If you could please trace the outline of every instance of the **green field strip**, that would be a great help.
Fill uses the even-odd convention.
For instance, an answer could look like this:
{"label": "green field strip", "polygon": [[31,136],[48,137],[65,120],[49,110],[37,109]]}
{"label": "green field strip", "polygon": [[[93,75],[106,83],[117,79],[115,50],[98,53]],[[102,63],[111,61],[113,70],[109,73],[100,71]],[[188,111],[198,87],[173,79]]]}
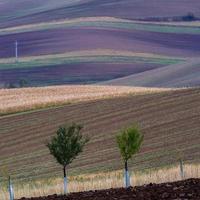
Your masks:
{"label": "green field strip", "polygon": [[188,34],[200,34],[200,27],[198,26],[184,25],[186,26],[179,25],[161,24],[145,23],[126,21],[111,21],[113,20],[107,21],[108,20],[93,21],[88,19],[88,21],[66,22],[55,22],[38,24],[15,27],[10,28],[0,29],[0,35],[6,35],[11,34],[22,33],[38,31],[51,30],[63,28],[69,28],[92,27],[108,29],[109,28],[113,29],[130,30],[148,31],[152,32],[165,33]]}
{"label": "green field strip", "polygon": [[63,107],[67,105],[69,105],[73,103],[73,104],[77,104],[78,102],[71,100],[70,101],[66,100],[67,101],[57,104],[59,103],[51,102],[47,103],[44,105],[40,105],[36,106],[33,108],[28,108],[21,111],[12,111],[4,112],[0,112],[0,119],[2,119],[6,117],[19,116],[21,116],[23,114],[30,114],[43,111],[47,111],[53,109],[58,109]]}
{"label": "green field strip", "polygon": [[[42,57],[37,59],[31,60],[31,56],[29,61],[20,61],[20,58],[18,62],[12,61],[14,62],[1,63],[1,60],[0,63],[0,70],[7,69],[22,69],[40,67],[52,66],[68,64],[72,64],[91,63],[109,63],[113,64],[114,63],[118,64],[133,63],[147,63],[154,64],[167,65],[179,63],[184,61],[183,59],[175,58],[153,58],[149,57],[149,58],[133,56],[111,56],[113,55],[107,56],[84,56],[66,57],[56,58],[56,53],[54,58],[42,59]],[[53,54],[52,57],[54,56]]]}
{"label": "green field strip", "polygon": [[166,33],[189,34],[200,34],[200,27],[174,26],[174,25],[148,24],[139,23],[125,22],[82,22],[73,26],[82,27],[86,26],[93,27],[114,28],[121,29],[133,30],[146,31],[162,33]]}

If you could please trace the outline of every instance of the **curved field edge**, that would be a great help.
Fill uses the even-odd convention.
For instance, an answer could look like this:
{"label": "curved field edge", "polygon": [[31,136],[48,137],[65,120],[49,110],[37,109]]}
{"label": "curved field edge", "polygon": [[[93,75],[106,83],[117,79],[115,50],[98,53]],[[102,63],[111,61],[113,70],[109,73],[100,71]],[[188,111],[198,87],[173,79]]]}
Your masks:
{"label": "curved field edge", "polygon": [[163,33],[177,33],[184,34],[182,33],[193,34],[199,34],[200,32],[200,23],[198,22],[173,22],[169,23],[163,22],[148,22],[129,20],[111,17],[84,17],[86,18],[67,19],[65,20],[55,21],[44,23],[32,24],[13,27],[0,29],[0,35],[4,35],[20,33],[31,32],[37,31],[48,30],[61,28],[65,28],[88,27],[111,28],[116,29],[125,29],[136,30],[149,31]]}
{"label": "curved field edge", "polygon": [[200,88],[193,89],[188,89],[167,91],[137,95],[120,96],[107,99],[100,99],[93,101],[82,102],[75,104],[66,105],[59,108],[55,108],[29,113],[0,117],[0,142],[1,140],[0,157],[1,161],[0,168],[5,167],[14,178],[23,179],[39,178],[53,176],[61,176],[62,172],[61,168],[50,155],[45,146],[45,142],[53,135],[59,126],[66,123],[75,122],[85,125],[83,134],[89,135],[91,139],[84,151],[69,168],[69,174],[88,173],[99,171],[113,170],[117,170],[123,167],[115,141],[115,137],[119,130],[123,127],[129,126],[136,122],[140,126],[145,138],[144,143],[139,154],[128,164],[135,169],[147,169],[170,164],[176,163],[180,154],[185,162],[199,162],[199,145],[200,139],[199,135],[200,113]]}
{"label": "curved field edge", "polygon": [[30,111],[41,109],[61,106],[66,104],[77,103],[79,102],[93,100],[109,98],[120,96],[133,95],[145,94],[158,92],[172,90],[172,89],[153,88],[131,87],[110,86],[86,85],[72,85],[68,86],[54,86],[44,87],[30,88],[8,89],[0,89],[0,116],[17,113],[21,112]]}
{"label": "curved field edge", "polygon": [[199,67],[200,59],[196,59],[190,58],[192,59],[188,59],[185,63],[179,63],[172,65],[166,66],[163,68],[149,70],[141,73],[111,80],[103,82],[101,82],[101,84],[117,86],[117,85],[124,86],[131,86],[152,87],[175,87],[173,88],[182,87],[186,87],[190,86],[191,87],[198,86],[199,78]]}
{"label": "curved field edge", "polygon": [[18,62],[13,58],[0,59],[0,70],[7,69],[14,69],[34,67],[40,67],[63,64],[80,63],[94,63],[92,62],[99,63],[151,63],[164,65],[168,65],[177,63],[185,61],[185,59],[176,57],[172,57],[154,54],[148,53],[137,53],[130,51],[119,51],[111,49],[93,49],[95,50],[90,50],[74,51],[58,54],[47,55],[37,56],[22,57],[18,59]]}
{"label": "curved field edge", "polygon": [[[51,0],[46,6],[44,2],[42,5],[36,1],[30,1],[24,5],[21,1],[14,2],[6,1],[6,4],[2,4],[2,15],[0,19],[2,23],[1,22],[1,27],[7,27],[12,26],[18,24],[27,24],[41,22],[41,21],[45,22],[54,20],[58,19],[69,18],[85,17],[94,16],[106,16],[123,18],[130,19],[145,19],[154,18],[159,19],[163,17],[184,16],[189,12],[192,12],[198,18],[199,14],[198,10],[199,6],[199,2],[195,0],[186,1],[170,0],[166,2],[159,2],[156,0],[152,0],[151,2],[147,1],[149,0],[136,2],[131,0],[123,0],[118,1],[110,0],[109,1],[105,0],[100,1],[96,0],[86,0],[80,1],[75,4],[69,4],[65,2],[60,1],[56,3]],[[9,4],[12,4],[11,8],[9,6]],[[7,9],[6,9],[7,5],[10,9]]]}

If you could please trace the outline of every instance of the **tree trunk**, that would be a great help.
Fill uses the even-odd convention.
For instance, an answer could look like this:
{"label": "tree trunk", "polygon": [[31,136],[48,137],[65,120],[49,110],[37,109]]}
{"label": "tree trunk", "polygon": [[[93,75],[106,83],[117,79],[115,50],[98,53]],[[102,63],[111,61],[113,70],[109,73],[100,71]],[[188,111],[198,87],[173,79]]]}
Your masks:
{"label": "tree trunk", "polygon": [[9,178],[9,186],[8,186],[9,188],[9,192],[10,200],[14,200],[14,195],[13,186],[12,185],[10,175]]}
{"label": "tree trunk", "polygon": [[124,176],[125,182],[125,186],[126,188],[130,187],[130,178],[128,170],[128,163],[129,162],[125,161],[125,175],[124,173],[125,178]]}
{"label": "tree trunk", "polygon": [[63,167],[64,177],[64,194],[67,194],[67,181],[66,170],[66,166]]}

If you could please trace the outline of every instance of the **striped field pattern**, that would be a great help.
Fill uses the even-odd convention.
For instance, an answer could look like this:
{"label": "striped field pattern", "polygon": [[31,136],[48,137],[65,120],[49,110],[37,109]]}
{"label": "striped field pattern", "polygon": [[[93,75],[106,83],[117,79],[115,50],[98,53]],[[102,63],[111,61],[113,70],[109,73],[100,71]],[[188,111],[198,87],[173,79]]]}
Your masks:
{"label": "striped field pattern", "polygon": [[0,118],[0,139],[1,143],[0,156],[0,168],[6,168],[9,173],[15,178],[25,179],[47,177],[62,174],[61,167],[55,163],[54,159],[50,156],[45,144],[50,137],[55,134],[56,129],[61,125],[72,122],[80,123],[84,125],[84,134],[88,135],[92,138],[81,155],[70,167],[69,174],[76,174],[89,172],[120,169],[122,165],[116,144],[115,137],[119,130],[123,127],[129,126],[136,123],[140,126],[145,138],[140,154],[136,156],[130,165],[136,169],[143,169],[155,167],[173,163],[179,159],[180,154],[186,162],[199,161],[199,146],[200,102],[200,91],[198,87],[196,89],[185,89],[173,91],[163,91],[139,95],[135,94],[126,96],[75,103],[55,108],[38,111],[6,116]]}

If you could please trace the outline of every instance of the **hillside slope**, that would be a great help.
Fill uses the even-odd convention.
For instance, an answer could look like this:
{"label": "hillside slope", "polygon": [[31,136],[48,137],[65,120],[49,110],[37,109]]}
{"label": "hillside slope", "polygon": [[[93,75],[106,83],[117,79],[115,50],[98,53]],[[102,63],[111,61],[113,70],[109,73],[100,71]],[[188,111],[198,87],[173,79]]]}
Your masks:
{"label": "hillside slope", "polygon": [[200,84],[200,59],[190,59],[185,63],[176,64],[151,70],[121,78],[111,80],[111,81],[102,82],[101,84],[104,85],[116,85],[131,86],[152,87],[190,87],[199,86]]}
{"label": "hillside slope", "polygon": [[[200,2],[195,0],[124,0],[59,0],[58,2],[51,0],[1,0],[0,5],[0,59],[0,88],[21,87],[19,82],[26,82],[29,87],[68,84],[91,84],[99,82],[106,81],[127,76],[134,75],[134,82],[131,77],[125,78],[120,84],[142,86],[176,87],[200,85],[199,80],[199,70],[198,66],[192,66],[190,70],[185,68],[180,71],[162,72],[164,66],[176,63],[177,60],[187,59],[190,57],[199,57],[200,53],[200,46],[197,41],[200,41],[200,28],[199,21],[186,23],[187,19],[180,18],[189,14],[193,13],[197,20],[200,16]],[[152,54],[156,56],[167,56],[172,58],[162,59],[145,58],[132,56],[135,53]],[[18,41],[18,63],[15,59],[15,41]],[[79,55],[79,52],[89,51],[87,57]],[[122,53],[116,55],[112,55],[106,52],[118,51]],[[67,57],[72,51],[74,55],[72,58]],[[94,56],[93,52],[102,52]],[[128,51],[131,52],[131,56],[126,55]],[[162,77],[154,77],[155,73]],[[38,56],[34,61],[32,56]],[[173,23],[178,18],[179,22]],[[29,62],[23,61],[29,58]],[[162,21],[169,20],[168,23]],[[154,21],[161,20],[160,23]],[[113,84],[118,84],[115,80]],[[9,60],[7,63],[5,57]],[[153,75],[149,75],[152,71]]]}
{"label": "hillside slope", "polygon": [[62,85],[60,86],[37,87],[27,88],[4,89],[0,89],[0,116],[9,114],[14,113],[24,112],[37,109],[46,108],[57,106],[65,105],[71,103],[78,102],[82,102],[92,100],[112,98],[121,96],[145,94],[158,93],[162,91],[172,90],[170,89],[151,88],[121,87],[117,86],[117,87],[89,85]]}
{"label": "hillside slope", "polygon": [[44,177],[56,175],[62,175],[62,169],[49,154],[48,150],[45,145],[46,141],[53,135],[59,126],[73,121],[84,125],[84,134],[90,135],[91,139],[80,157],[70,166],[70,174],[112,169],[119,169],[123,167],[116,144],[115,136],[122,127],[133,125],[135,123],[139,124],[144,135],[144,143],[140,153],[130,163],[131,167],[142,169],[170,164],[177,161],[180,152],[185,162],[195,161],[199,161],[200,151],[200,137],[199,133],[200,127],[200,88],[196,89],[192,89],[173,91],[168,91],[157,93],[142,95],[136,95],[103,100],[99,100],[68,105],[62,107],[49,109],[30,113],[23,113],[0,118],[0,168],[6,168],[13,177],[28,179],[34,177]]}
{"label": "hillside slope", "polygon": [[150,53],[162,55],[186,57],[193,56],[199,57],[200,51],[200,47],[197,41],[200,41],[200,34],[171,33],[165,32],[159,32],[144,30],[138,30],[134,28],[126,29],[120,27],[116,28],[108,25],[104,27],[98,25],[88,25],[87,22],[81,26],[75,27],[77,26],[66,27],[56,28],[49,30],[34,31],[30,32],[9,34],[0,36],[0,43],[2,47],[0,50],[0,54],[1,58],[11,57],[15,57],[14,41],[17,40],[18,44],[19,57],[64,53],[74,51],[86,50],[107,49],[126,51],[131,51],[139,53]]}
{"label": "hillside slope", "polygon": [[35,1],[31,0],[27,1],[22,0],[14,2],[10,0],[6,1],[4,0],[1,4],[2,15],[0,19],[0,27],[12,26],[22,24],[29,24],[44,21],[48,21],[57,19],[70,18],[82,17],[95,16],[108,16],[132,19],[155,17],[162,17],[181,16],[185,15],[189,12],[193,12],[196,16],[200,16],[199,10],[200,2],[196,0],[170,0],[166,1],[162,0],[142,0],[144,1],[138,0],[90,0],[68,1],[63,0],[59,1],[45,0],[46,1],[40,0]]}

